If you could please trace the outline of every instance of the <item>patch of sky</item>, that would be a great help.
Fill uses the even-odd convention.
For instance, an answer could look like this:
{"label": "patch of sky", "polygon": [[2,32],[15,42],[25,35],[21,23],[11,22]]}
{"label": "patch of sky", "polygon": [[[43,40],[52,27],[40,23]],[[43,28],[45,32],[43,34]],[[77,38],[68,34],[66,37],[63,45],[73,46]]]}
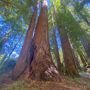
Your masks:
{"label": "patch of sky", "polygon": [[17,52],[14,51],[11,56],[12,57],[13,57],[17,58],[19,55],[18,56]]}
{"label": "patch of sky", "polygon": [[0,14],[0,21],[4,21],[4,20],[1,16]]}
{"label": "patch of sky", "polygon": [[59,51],[61,48],[61,42],[58,30],[56,27],[56,36],[58,47]]}
{"label": "patch of sky", "polygon": [[87,3],[86,5],[90,10],[90,3]]}

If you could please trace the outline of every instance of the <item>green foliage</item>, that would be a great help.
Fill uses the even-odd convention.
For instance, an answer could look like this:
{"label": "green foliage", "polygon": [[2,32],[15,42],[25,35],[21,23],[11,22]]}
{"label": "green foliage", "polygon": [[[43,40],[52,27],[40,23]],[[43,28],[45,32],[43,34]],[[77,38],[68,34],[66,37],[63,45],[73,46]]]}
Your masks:
{"label": "green foliage", "polygon": [[0,61],[1,61],[4,55],[2,53],[0,56]]}
{"label": "green foliage", "polygon": [[[53,15],[55,14],[54,12],[54,8],[52,4],[53,3],[55,4],[57,12],[57,17],[58,23],[61,27],[63,31],[63,35],[68,34],[69,38],[71,42],[74,47],[74,52],[75,50],[78,54],[83,51],[83,52],[85,56],[85,52],[83,46],[81,42],[82,37],[85,35],[90,35],[90,26],[88,25],[90,22],[89,23],[90,14],[89,16],[90,10],[84,5],[90,1],[88,0],[83,0],[83,2],[79,2],[78,0],[51,0],[50,7],[50,9],[48,13],[49,14],[48,18],[49,26],[50,31],[49,29],[50,44],[52,57],[55,64],[57,66],[56,60],[55,47],[53,39],[53,34],[51,30],[52,30],[52,21],[51,16],[52,16],[50,11],[52,11]],[[19,35],[22,33],[20,32],[26,33],[26,30],[30,22],[31,17],[36,4],[37,0],[33,1],[35,0],[1,0],[0,3],[0,13],[3,18],[5,23],[9,26],[8,22],[9,24],[10,22],[10,28],[12,28],[13,32],[12,31],[13,35],[17,34]],[[4,65],[0,66],[0,74],[5,73],[6,69],[10,66],[10,67],[7,71],[11,70],[15,64],[16,63],[15,60],[6,60],[6,62],[4,62]],[[59,51],[61,62],[64,64],[64,63],[63,60],[63,54],[61,50]],[[55,29],[57,27],[56,22],[56,17],[54,16]],[[4,55],[1,55],[0,57],[0,61],[1,59]],[[63,67],[63,68],[65,72],[65,64]],[[12,89],[13,88],[9,87],[8,90]],[[0,31],[4,29],[2,28],[0,28]],[[23,90],[24,88],[24,86],[20,86],[22,87]],[[3,38],[0,38],[0,42],[2,39]],[[41,0],[40,0],[41,2],[43,1]]]}
{"label": "green foliage", "polygon": [[11,86],[10,86],[4,90],[11,90],[15,89],[20,90],[18,89],[22,90],[25,90],[26,88],[26,84],[28,84],[24,81],[17,81],[16,83]]}
{"label": "green foliage", "polygon": [[27,28],[22,26],[25,26],[30,23],[30,19],[32,14],[32,9],[31,8],[33,5],[33,9],[36,4],[36,0],[35,1],[34,3],[33,0],[23,0],[25,1],[19,0],[13,0],[15,1],[11,0],[7,0],[9,1],[2,0],[1,2],[0,0],[0,5],[1,3],[0,7],[0,11],[1,15],[3,18],[5,23],[6,23],[10,22],[11,24],[11,29],[12,27],[13,31],[18,32],[26,32],[25,28],[26,29]]}

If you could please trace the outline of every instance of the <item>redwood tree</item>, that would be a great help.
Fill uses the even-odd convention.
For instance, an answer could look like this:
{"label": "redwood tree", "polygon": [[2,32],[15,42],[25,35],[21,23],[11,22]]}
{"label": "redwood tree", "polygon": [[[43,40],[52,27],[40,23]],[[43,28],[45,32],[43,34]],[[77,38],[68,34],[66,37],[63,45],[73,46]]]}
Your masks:
{"label": "redwood tree", "polygon": [[56,16],[58,16],[55,5],[53,3],[55,15],[56,17],[56,21],[58,26],[58,30],[60,35],[62,48],[64,58],[65,66],[66,72],[65,70],[66,74],[73,76],[72,77],[78,76],[77,77],[79,76],[78,71],[76,66],[75,61],[76,58],[72,49],[68,35],[65,31],[64,27],[63,29],[62,27],[59,23],[58,21],[58,17]]}
{"label": "redwood tree", "polygon": [[59,31],[61,39],[61,43],[63,52],[65,65],[66,69],[66,73],[69,75],[74,76],[72,77],[77,76],[78,77],[79,76],[78,71],[76,66],[75,61],[76,58],[72,49],[69,41],[68,36],[67,34],[63,34],[60,32],[64,32],[60,30],[62,29],[59,27]]}
{"label": "redwood tree", "polygon": [[56,37],[55,30],[54,20],[53,13],[52,14],[52,24],[53,32],[53,36],[55,47],[56,56],[57,64],[57,69],[60,71],[58,72],[62,72],[62,63],[61,62],[59,53],[58,48]]}
{"label": "redwood tree", "polygon": [[47,4],[47,0],[43,0],[40,13],[39,18],[36,29],[35,34],[33,41],[33,45],[34,49],[33,47],[33,52],[30,64],[30,78],[33,79],[38,80],[42,80],[49,81],[47,80],[56,81],[60,81],[60,79],[59,72],[58,72],[53,64],[52,59],[50,52],[49,41],[49,37],[48,33],[49,35],[48,31],[49,33],[48,28],[48,13]]}
{"label": "redwood tree", "polygon": [[30,55],[30,48],[32,40],[33,33],[35,25],[36,18],[37,14],[37,12],[39,5],[39,0],[37,0],[37,4],[35,8],[34,12],[31,19],[29,27],[27,32],[23,46],[19,57],[14,69],[12,72],[12,78],[15,79],[19,78],[24,72],[28,72],[29,70],[28,66],[29,67],[28,63],[29,65]]}

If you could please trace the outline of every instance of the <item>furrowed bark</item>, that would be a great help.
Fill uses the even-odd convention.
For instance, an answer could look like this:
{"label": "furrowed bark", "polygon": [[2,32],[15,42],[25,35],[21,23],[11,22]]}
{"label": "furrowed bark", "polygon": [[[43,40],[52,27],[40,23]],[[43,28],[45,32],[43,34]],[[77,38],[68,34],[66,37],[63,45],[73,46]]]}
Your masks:
{"label": "furrowed bark", "polygon": [[36,80],[52,81],[60,81],[60,77],[59,73],[53,64],[52,59],[50,52],[49,41],[49,37],[48,33],[49,35],[48,24],[48,15],[47,4],[47,0],[43,0],[41,9],[39,18],[36,29],[35,35],[33,41],[33,45],[34,47],[33,52],[34,52],[32,56],[32,60],[30,61],[33,61],[29,64],[31,64],[30,67],[30,78]]}
{"label": "furrowed bark", "polygon": [[37,13],[37,12],[39,5],[39,0],[37,2],[37,4],[35,8],[34,12],[31,19],[29,27],[27,32],[23,46],[19,57],[14,69],[13,68],[12,75],[12,79],[16,80],[17,79],[25,73],[29,71],[29,67],[30,57],[30,53],[31,53],[30,49],[32,41],[33,32],[34,30],[35,24]]}

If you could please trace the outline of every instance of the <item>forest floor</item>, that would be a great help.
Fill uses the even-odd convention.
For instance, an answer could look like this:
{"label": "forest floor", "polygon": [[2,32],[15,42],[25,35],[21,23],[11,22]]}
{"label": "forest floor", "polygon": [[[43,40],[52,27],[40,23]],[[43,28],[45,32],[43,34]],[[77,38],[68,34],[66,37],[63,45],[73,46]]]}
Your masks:
{"label": "forest floor", "polygon": [[46,81],[48,82],[40,81],[28,80],[24,80],[12,81],[10,76],[7,74],[3,75],[0,79],[0,90],[90,90],[90,78],[88,76],[90,76],[90,72],[89,75],[86,74],[88,73],[82,73],[82,77],[78,78],[75,78],[73,79],[69,77],[61,77],[61,82],[57,83],[59,82],[54,82]]}

